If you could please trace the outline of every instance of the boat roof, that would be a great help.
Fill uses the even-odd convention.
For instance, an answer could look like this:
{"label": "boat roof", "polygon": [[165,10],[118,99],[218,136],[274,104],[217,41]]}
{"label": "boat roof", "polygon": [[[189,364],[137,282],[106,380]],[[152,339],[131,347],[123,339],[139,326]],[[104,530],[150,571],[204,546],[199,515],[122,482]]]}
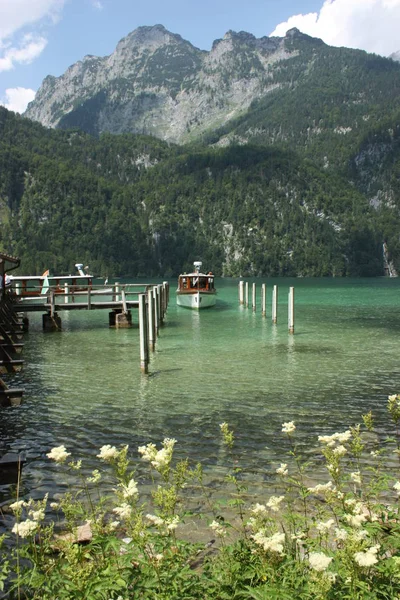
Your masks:
{"label": "boat roof", "polygon": [[205,277],[214,277],[214,275],[213,274],[198,272],[192,272],[190,273],[185,273],[178,276],[181,277],[198,277],[196,276]]}
{"label": "boat roof", "polygon": [[42,276],[44,275],[36,276],[25,276],[13,275],[15,276],[10,276],[11,280],[19,282],[28,281],[44,281],[47,277],[48,281],[56,280],[60,280],[60,279],[68,281],[77,280],[86,280],[94,278],[92,275],[56,275]]}

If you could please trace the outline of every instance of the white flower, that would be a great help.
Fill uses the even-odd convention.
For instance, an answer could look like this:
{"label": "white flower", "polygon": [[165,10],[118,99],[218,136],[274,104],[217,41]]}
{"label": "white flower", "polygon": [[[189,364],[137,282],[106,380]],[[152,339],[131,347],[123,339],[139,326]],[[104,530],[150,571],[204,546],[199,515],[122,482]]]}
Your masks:
{"label": "white flower", "polygon": [[118,506],[113,509],[113,512],[117,514],[121,519],[127,519],[131,516],[132,510],[131,506],[126,503],[124,503],[120,506]]}
{"label": "white flower", "polygon": [[358,565],[362,567],[369,567],[378,562],[376,555],[381,545],[377,545],[372,547],[364,552],[359,552],[355,553],[354,558]]}
{"label": "white flower", "polygon": [[366,521],[366,516],[363,514],[358,514],[354,515],[345,515],[344,517],[349,524],[354,527],[361,527],[361,524]]}
{"label": "white flower", "polygon": [[48,454],[47,452],[47,457],[53,460],[58,463],[62,463],[72,454],[67,452],[65,447],[66,446],[62,445],[58,447],[54,447]]}
{"label": "white flower", "polygon": [[9,508],[15,513],[19,512],[25,505],[26,507],[26,503],[24,500],[20,500],[10,504]]}
{"label": "white flower", "polygon": [[336,445],[336,443],[342,444],[348,441],[351,437],[351,432],[352,431],[348,430],[347,431],[340,433],[335,433],[329,436],[329,435],[322,436],[318,436],[318,440],[322,443],[327,445],[328,447],[332,447]]}
{"label": "white flower", "polygon": [[59,508],[59,504],[56,502],[51,502],[50,505],[51,509],[56,510]]}
{"label": "white flower", "polygon": [[344,456],[347,452],[347,450],[344,445],[339,445],[333,450],[333,454],[340,457]]}
{"label": "white flower", "polygon": [[40,509],[38,510],[30,510],[29,512],[29,516],[32,517],[33,520],[37,522],[44,520],[45,516],[45,512],[44,509]]}
{"label": "white flower", "polygon": [[164,525],[165,521],[160,517],[155,515],[149,514],[147,514],[146,517],[149,521],[151,521],[154,525],[159,526]]}
{"label": "white flower", "polygon": [[110,523],[108,524],[111,530],[114,530],[119,526],[120,522],[118,521],[110,521],[112,522],[108,522]]}
{"label": "white flower", "polygon": [[261,530],[255,534],[251,536],[258,545],[262,546],[265,551],[270,551],[275,552],[279,554],[283,554],[283,543],[285,539],[285,533],[276,533],[269,537],[266,536],[264,530]]}
{"label": "white flower", "polygon": [[288,470],[287,466],[289,466],[285,463],[281,463],[280,467],[276,469],[276,473],[282,476],[287,476],[288,474]]}
{"label": "white flower", "polygon": [[308,490],[310,493],[314,493],[325,492],[330,491],[332,488],[332,481],[330,481],[325,484],[319,484],[313,487],[309,487]]}
{"label": "white flower", "polygon": [[314,552],[309,554],[309,561],[310,565],[314,570],[319,571],[325,571],[328,567],[331,561],[332,561],[332,557],[329,557],[322,553]]}
{"label": "white flower", "polygon": [[271,509],[272,511],[277,512],[279,511],[279,507],[280,503],[284,500],[284,496],[278,496],[280,497],[275,496],[271,496],[268,501],[267,503],[267,507]]}
{"label": "white flower", "polygon": [[393,485],[393,489],[398,493],[396,494],[400,495],[400,481],[398,481]]}
{"label": "white flower", "polygon": [[267,510],[266,506],[262,504],[256,503],[252,510],[251,511],[252,513],[257,515],[264,514],[268,511]]}
{"label": "white flower", "polygon": [[316,528],[316,529],[322,533],[326,533],[333,525],[335,522],[335,520],[334,519],[330,519],[325,522],[321,522],[317,523]]}
{"label": "white flower", "polygon": [[24,538],[29,536],[37,530],[38,524],[37,522],[29,519],[26,520],[19,523],[15,523],[13,527],[12,532],[18,535],[19,537]]}
{"label": "white flower", "polygon": [[119,484],[119,488],[120,487],[122,491],[122,495],[125,499],[134,498],[138,496],[138,492],[137,483],[133,480],[135,479],[131,479],[128,483],[127,485],[121,484]]}
{"label": "white flower", "polygon": [[290,422],[286,422],[282,424],[282,431],[283,433],[287,433],[289,434],[295,431],[296,428],[294,422],[292,421]]}
{"label": "white flower", "polygon": [[172,531],[172,530],[176,529],[180,521],[179,516],[176,515],[168,522],[167,529]]}
{"label": "white flower", "polygon": [[345,540],[348,536],[348,532],[344,529],[340,528],[335,528],[335,535],[336,539],[341,541]]}
{"label": "white flower", "polygon": [[360,471],[357,471],[350,473],[350,477],[355,483],[360,485],[361,483],[361,476]]}
{"label": "white flower", "polygon": [[119,452],[115,446],[112,446],[108,444],[107,445],[103,445],[100,449],[100,453],[96,455],[98,456],[97,457],[107,462],[108,462],[119,457]]}
{"label": "white flower", "polygon": [[155,444],[151,443],[150,443],[145,446],[139,446],[138,449],[139,454],[141,454],[143,459],[150,462],[153,459],[157,452]]}
{"label": "white flower", "polygon": [[227,536],[226,535],[226,531],[225,529],[218,521],[214,520],[209,526],[215,533],[221,537]]}

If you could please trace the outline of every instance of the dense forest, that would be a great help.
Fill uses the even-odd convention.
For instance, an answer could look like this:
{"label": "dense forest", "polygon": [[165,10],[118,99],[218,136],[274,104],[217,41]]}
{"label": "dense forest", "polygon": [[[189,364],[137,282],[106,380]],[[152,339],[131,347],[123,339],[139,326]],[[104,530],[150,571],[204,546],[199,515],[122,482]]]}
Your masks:
{"label": "dense forest", "polygon": [[[379,164],[373,161],[370,171],[375,181],[387,181],[391,202],[370,203],[365,185],[365,174],[358,164],[350,181],[351,156],[342,170],[326,169],[306,153],[283,146],[255,143],[214,147],[205,145],[177,146],[148,136],[102,134],[98,139],[78,130],[50,130],[0,107],[0,250],[21,257],[21,273],[34,274],[49,268],[53,273],[70,272],[76,261],[87,263],[95,274],[112,276],[175,275],[199,259],[218,275],[366,276],[383,274],[382,243],[386,241],[395,266],[400,272],[399,157],[397,140],[393,140]],[[373,142],[376,146],[378,135],[384,145],[387,128],[374,133]],[[367,147],[370,141],[363,138],[362,143]]]}

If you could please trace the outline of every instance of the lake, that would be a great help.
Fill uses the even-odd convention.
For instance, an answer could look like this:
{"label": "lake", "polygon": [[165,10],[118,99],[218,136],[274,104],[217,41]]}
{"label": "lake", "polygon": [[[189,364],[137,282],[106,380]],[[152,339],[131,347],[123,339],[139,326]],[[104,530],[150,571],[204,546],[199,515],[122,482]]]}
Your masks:
{"label": "lake", "polygon": [[[81,311],[61,313],[63,332],[42,333],[40,313],[30,315],[30,332],[25,336],[24,370],[7,381],[26,389],[22,407],[2,409],[0,428],[2,450],[25,451],[26,462],[23,472],[23,492],[37,498],[49,491],[51,497],[68,483],[68,477],[45,456],[52,447],[64,444],[75,458],[82,458],[84,473],[98,467],[96,456],[101,446],[129,444],[131,459],[138,460],[137,447],[151,441],[159,444],[165,436],[177,438],[176,453],[202,463],[208,474],[222,487],[224,453],[218,424],[225,421],[236,431],[235,451],[252,489],[269,482],[276,467],[287,458],[288,442],[281,432],[282,422],[295,420],[298,446],[306,455],[316,456],[317,435],[343,430],[361,421],[361,415],[372,409],[385,436],[387,395],[400,392],[400,279],[377,278],[373,279],[248,279],[257,282],[258,306],[256,312],[238,305],[238,280],[216,279],[218,293],[217,306],[199,313],[175,306],[175,281],[171,281],[170,305],[149,368],[149,376],[142,375],[139,366],[139,336],[137,327],[127,330],[108,329],[108,311]],[[289,335],[287,324],[287,297],[289,286],[295,286],[295,335]],[[279,286],[278,324],[271,324],[271,296],[274,283]],[[267,318],[260,313],[261,285],[264,281],[267,285]],[[0,500],[7,500],[11,489],[5,485],[0,491]],[[320,477],[316,460],[315,477]],[[132,319],[137,323],[137,314],[134,310]]]}

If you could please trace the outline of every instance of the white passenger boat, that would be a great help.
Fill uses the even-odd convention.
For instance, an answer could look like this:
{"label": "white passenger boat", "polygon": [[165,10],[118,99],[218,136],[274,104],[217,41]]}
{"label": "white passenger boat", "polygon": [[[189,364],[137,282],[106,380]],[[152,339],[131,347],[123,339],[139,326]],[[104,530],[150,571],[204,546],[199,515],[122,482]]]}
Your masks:
{"label": "white passenger boat", "polygon": [[179,275],[178,282],[178,287],[176,293],[177,306],[180,306],[197,310],[214,306],[216,302],[216,290],[214,286],[214,276],[212,272],[204,273],[200,271],[202,264],[199,260],[194,263],[194,272],[186,274]]}
{"label": "white passenger boat", "polygon": [[76,275],[50,275],[49,271],[45,271],[41,276],[10,276],[9,281],[15,292],[25,301],[41,301],[46,302],[47,295],[52,292],[57,295],[65,294],[65,284],[67,284],[69,293],[75,295],[85,295],[90,288],[92,294],[99,294],[103,295],[112,293],[113,289],[106,287],[107,281],[106,279],[103,286],[93,287],[93,275],[88,273],[88,267],[83,268],[83,264],[78,263],[75,266],[78,272]]}

